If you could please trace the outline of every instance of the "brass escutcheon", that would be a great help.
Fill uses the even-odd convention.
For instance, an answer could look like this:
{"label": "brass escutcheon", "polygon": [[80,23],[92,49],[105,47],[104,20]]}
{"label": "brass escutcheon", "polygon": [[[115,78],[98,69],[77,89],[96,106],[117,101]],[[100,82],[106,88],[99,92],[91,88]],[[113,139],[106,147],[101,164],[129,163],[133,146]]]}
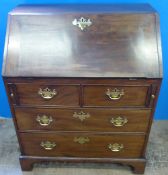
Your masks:
{"label": "brass escutcheon", "polygon": [[90,19],[88,19],[88,20],[83,17],[82,16],[79,20],[75,19],[72,21],[72,24],[79,27],[82,31],[83,30],[87,27],[89,27],[92,23]]}
{"label": "brass escutcheon", "polygon": [[90,114],[88,113],[86,113],[82,111],[78,112],[74,112],[73,117],[76,118],[77,118],[82,122],[86,119],[90,117]]}
{"label": "brass escutcheon", "polygon": [[90,141],[91,140],[87,137],[75,137],[74,140],[74,142],[76,142],[80,144],[84,144]]}

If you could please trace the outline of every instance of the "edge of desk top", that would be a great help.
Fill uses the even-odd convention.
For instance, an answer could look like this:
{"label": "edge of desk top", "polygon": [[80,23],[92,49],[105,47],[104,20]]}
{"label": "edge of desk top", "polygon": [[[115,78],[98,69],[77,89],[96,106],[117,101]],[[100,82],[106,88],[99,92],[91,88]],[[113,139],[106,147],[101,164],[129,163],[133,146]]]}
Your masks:
{"label": "edge of desk top", "polygon": [[18,6],[9,13],[11,15],[19,15],[24,14],[29,15],[48,14],[53,14],[72,13],[154,13],[157,11],[149,4],[38,4],[34,5],[28,4],[30,5],[20,5]]}

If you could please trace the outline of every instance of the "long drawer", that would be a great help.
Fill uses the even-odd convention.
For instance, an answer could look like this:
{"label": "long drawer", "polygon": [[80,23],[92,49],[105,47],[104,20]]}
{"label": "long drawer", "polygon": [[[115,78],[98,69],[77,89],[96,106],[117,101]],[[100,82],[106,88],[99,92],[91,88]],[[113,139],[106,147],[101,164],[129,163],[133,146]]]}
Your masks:
{"label": "long drawer", "polygon": [[88,131],[121,132],[146,132],[148,126],[150,115],[151,114],[150,110],[123,109],[105,109],[83,108],[65,109],[43,108],[20,108],[15,108],[15,113],[19,130],[23,131],[26,130],[42,130],[73,131]]}
{"label": "long drawer", "polygon": [[67,133],[20,133],[20,136],[24,154],[31,156],[31,155],[36,156],[49,156],[53,157],[57,156],[74,157],[106,157],[111,158],[109,157],[120,158],[138,158],[142,156],[142,151],[145,140],[144,135],[124,135],[110,134],[106,135],[102,134],[78,133]]}

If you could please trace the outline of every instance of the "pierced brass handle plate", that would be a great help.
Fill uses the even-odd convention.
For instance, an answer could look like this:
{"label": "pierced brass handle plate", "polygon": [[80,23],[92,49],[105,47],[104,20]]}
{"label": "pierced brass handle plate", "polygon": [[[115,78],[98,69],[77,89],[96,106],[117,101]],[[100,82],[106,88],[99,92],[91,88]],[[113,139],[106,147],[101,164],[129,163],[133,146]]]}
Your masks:
{"label": "pierced brass handle plate", "polygon": [[74,140],[74,142],[81,144],[84,144],[89,142],[91,140],[87,137],[75,137]]}
{"label": "pierced brass handle plate", "polygon": [[113,117],[110,121],[113,125],[117,127],[121,127],[125,125],[127,122],[128,124],[128,119],[126,117],[122,117],[118,116],[118,117],[114,118]]}
{"label": "pierced brass handle plate", "polygon": [[124,94],[124,90],[122,89],[120,90],[116,88],[112,89],[111,91],[111,89],[107,89],[106,94],[111,100],[119,100]]}
{"label": "pierced brass handle plate", "polygon": [[43,115],[42,116],[38,115],[36,119],[37,123],[38,121],[40,125],[43,126],[48,126],[53,120],[51,116]]}
{"label": "pierced brass handle plate", "polygon": [[108,145],[108,149],[109,149],[113,152],[117,152],[121,151],[124,147],[124,145],[123,144],[115,143],[114,144],[110,144]]}
{"label": "pierced brass handle plate", "polygon": [[55,146],[56,148],[56,143],[54,141],[53,143],[49,141],[43,141],[45,142],[42,141],[40,145],[42,147],[46,150],[52,150]]}
{"label": "pierced brass handle plate", "polygon": [[82,111],[78,112],[74,112],[73,117],[76,118],[77,118],[82,122],[88,118],[90,118],[90,114],[88,113],[86,113]]}
{"label": "pierced brass handle plate", "polygon": [[42,89],[40,88],[38,92],[38,96],[39,95],[44,99],[49,100],[53,98],[53,97],[57,95],[57,93],[55,89],[52,90],[47,87],[48,88]]}
{"label": "pierced brass handle plate", "polygon": [[92,25],[92,23],[90,19],[86,19],[83,17],[82,16],[79,20],[75,19],[72,21],[72,24],[79,27],[82,31],[87,27],[90,27],[88,26]]}

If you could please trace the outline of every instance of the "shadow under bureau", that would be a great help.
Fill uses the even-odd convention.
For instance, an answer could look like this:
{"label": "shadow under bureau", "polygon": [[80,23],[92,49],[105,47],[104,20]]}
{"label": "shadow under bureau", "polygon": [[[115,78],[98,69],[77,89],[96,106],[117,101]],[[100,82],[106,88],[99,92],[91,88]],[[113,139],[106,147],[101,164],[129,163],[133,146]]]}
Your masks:
{"label": "shadow under bureau", "polygon": [[82,5],[54,5],[50,6],[40,5],[33,6],[29,5],[25,6],[20,6],[9,13],[4,57],[3,72],[3,76],[8,96],[20,147],[21,154],[20,159],[21,166],[24,171],[31,170],[33,163],[49,161],[70,162],[87,162],[118,163],[132,166],[135,173],[143,173],[146,165],[145,153],[155,108],[162,79],[162,68],[160,39],[158,15],[152,7],[146,4],[96,5]]}

